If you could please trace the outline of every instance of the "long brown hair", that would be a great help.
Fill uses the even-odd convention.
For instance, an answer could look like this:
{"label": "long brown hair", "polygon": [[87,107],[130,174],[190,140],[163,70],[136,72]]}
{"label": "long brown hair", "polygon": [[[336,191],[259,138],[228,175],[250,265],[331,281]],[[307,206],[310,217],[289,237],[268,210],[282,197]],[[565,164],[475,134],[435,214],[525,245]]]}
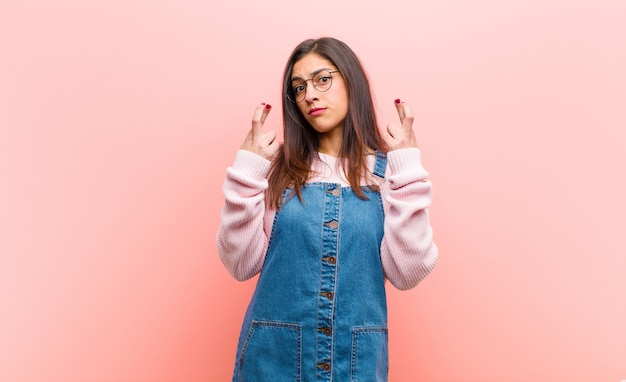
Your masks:
{"label": "long brown hair", "polygon": [[296,195],[302,200],[301,189],[309,177],[311,170],[311,164],[317,153],[319,143],[317,133],[300,112],[296,104],[288,99],[287,95],[291,88],[291,76],[294,64],[307,54],[314,53],[332,62],[340,70],[346,85],[349,103],[347,116],[344,121],[343,138],[339,156],[348,181],[355,194],[363,199],[367,199],[360,184],[361,180],[368,172],[366,156],[371,149],[386,152],[378,127],[368,79],[356,54],[344,43],[334,38],[325,37],[318,39],[308,39],[299,44],[293,51],[285,67],[282,88],[282,97],[284,132],[284,142],[272,163],[268,179],[269,185],[266,197],[267,203],[277,209],[280,208],[283,191],[287,188],[293,186]]}

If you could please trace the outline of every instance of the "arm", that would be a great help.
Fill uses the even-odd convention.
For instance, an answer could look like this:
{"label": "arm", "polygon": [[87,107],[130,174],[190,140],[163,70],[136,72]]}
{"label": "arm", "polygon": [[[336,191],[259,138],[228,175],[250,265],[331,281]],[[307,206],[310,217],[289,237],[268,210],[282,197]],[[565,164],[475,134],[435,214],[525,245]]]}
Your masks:
{"label": "arm", "polygon": [[240,150],[237,154],[234,165],[227,169],[227,175],[223,187],[225,202],[222,207],[216,241],[218,252],[223,263],[234,278],[240,281],[247,280],[260,272],[263,262],[268,243],[268,236],[264,228],[265,206],[265,194],[268,184],[266,179],[270,164],[270,161],[248,151]]}
{"label": "arm", "polygon": [[265,204],[265,191],[268,186],[267,177],[271,161],[279,147],[274,130],[263,134],[262,127],[272,107],[264,103],[257,106],[253,115],[251,129],[237,154],[234,165],[227,169],[227,175],[223,188],[225,199],[221,212],[220,222],[216,238],[217,249],[223,263],[234,278],[240,281],[248,279],[259,273],[262,267],[268,243],[268,230],[264,227],[273,216],[273,211],[266,211]]}
{"label": "arm", "polygon": [[384,236],[381,246],[381,258],[385,275],[392,284],[399,289],[406,290],[414,287],[431,272],[437,262],[438,250],[433,241],[433,235],[429,220],[428,209],[431,203],[432,185],[427,179],[428,174],[422,166],[420,152],[412,126],[414,118],[411,108],[397,98],[395,105],[400,118],[401,126],[389,124],[383,138],[388,148],[388,174],[381,190],[385,211]]}
{"label": "arm", "polygon": [[381,194],[385,211],[384,235],[381,247],[381,257],[385,274],[388,280],[397,288],[403,290],[413,288],[432,271],[436,264],[438,256],[438,250],[433,240],[433,233],[429,221],[428,208],[431,204],[432,188],[431,182],[427,180],[428,173],[422,168],[420,150],[416,148],[407,148],[388,152],[388,169],[387,180],[381,188]]}

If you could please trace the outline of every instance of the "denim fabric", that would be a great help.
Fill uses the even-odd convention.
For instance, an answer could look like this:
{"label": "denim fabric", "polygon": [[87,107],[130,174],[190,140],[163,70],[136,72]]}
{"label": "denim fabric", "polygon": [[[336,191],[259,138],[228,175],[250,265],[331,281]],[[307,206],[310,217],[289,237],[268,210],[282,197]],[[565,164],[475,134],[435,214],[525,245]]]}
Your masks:
{"label": "denim fabric", "polygon": [[[233,381],[243,382],[318,381],[387,381],[388,363],[387,311],[384,278],[380,256],[384,214],[380,193],[371,188],[364,189],[369,200],[360,199],[350,188],[331,183],[307,183],[302,191],[303,203],[297,196],[287,197],[292,190],[286,190],[283,196],[284,204],[275,217],[265,262],[244,319],[238,345]],[[374,174],[383,178],[386,165],[386,157],[378,153]]]}

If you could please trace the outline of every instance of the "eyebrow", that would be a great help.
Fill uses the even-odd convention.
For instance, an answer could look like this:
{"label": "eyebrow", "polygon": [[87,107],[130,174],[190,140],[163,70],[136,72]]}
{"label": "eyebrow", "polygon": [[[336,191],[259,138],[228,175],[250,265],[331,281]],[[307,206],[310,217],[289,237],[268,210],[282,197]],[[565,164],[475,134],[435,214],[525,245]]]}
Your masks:
{"label": "eyebrow", "polygon": [[[316,70],[311,73],[311,78],[317,74],[318,73],[325,70],[332,71],[337,69],[333,69],[324,67]],[[293,82],[299,80],[303,80],[303,78],[297,76],[291,78],[291,82]]]}

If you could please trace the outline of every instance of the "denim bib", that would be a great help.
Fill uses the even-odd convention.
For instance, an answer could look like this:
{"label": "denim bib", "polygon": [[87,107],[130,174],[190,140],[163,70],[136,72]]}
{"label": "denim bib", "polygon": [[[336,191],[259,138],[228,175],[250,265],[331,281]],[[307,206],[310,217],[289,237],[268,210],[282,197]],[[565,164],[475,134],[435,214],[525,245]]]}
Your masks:
{"label": "denim bib", "polygon": [[[383,235],[384,212],[380,193],[372,188],[363,187],[368,200],[361,199],[348,187],[341,187],[338,183],[306,183],[302,190],[303,202],[297,196],[287,197],[294,190],[288,189],[283,194],[283,205],[274,220],[266,258],[244,320],[238,344],[233,381],[245,382],[320,381],[387,381],[388,361],[387,308],[380,248]],[[374,174],[383,179],[386,166],[386,156],[377,152]]]}

